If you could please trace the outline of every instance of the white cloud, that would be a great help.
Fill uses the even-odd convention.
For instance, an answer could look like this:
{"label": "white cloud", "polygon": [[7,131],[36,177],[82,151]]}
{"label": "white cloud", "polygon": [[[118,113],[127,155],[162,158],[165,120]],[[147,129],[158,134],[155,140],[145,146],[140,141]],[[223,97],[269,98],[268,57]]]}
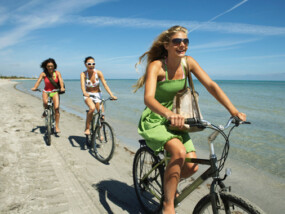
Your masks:
{"label": "white cloud", "polygon": [[237,45],[249,43],[254,42],[260,40],[258,39],[248,39],[246,40],[232,41],[228,40],[228,41],[223,40],[221,41],[217,41],[209,43],[198,45],[191,45],[191,50],[198,49],[208,49],[217,48],[230,47],[237,46]]}
{"label": "white cloud", "polygon": [[[72,0],[67,1],[63,0],[52,0],[48,1],[42,0],[32,0],[28,2],[22,2],[23,4],[14,9],[9,11],[8,6],[5,8],[0,6],[0,12],[4,11],[7,14],[0,15],[0,24],[7,20],[9,18],[10,23],[13,23],[13,27],[8,31],[4,32],[0,37],[0,50],[5,48],[16,44],[20,42],[31,32],[37,29],[43,28],[47,28],[56,24],[61,24],[64,17],[74,13],[76,11],[80,11],[87,8],[109,0],[80,0],[82,1]],[[13,14],[8,17],[7,13],[8,14]],[[10,2],[12,6],[13,1]]]}
{"label": "white cloud", "polygon": [[278,27],[258,25],[247,24],[226,22],[209,22],[187,21],[183,21],[161,20],[141,19],[137,18],[126,18],[104,17],[95,16],[93,17],[73,17],[73,22],[84,24],[94,24],[94,26],[112,26],[123,27],[146,28],[164,28],[164,29],[177,24],[184,26],[191,30],[193,28],[199,27],[198,30],[201,31],[209,31],[222,33],[226,33],[239,34],[272,36],[277,35],[285,35],[285,27]]}

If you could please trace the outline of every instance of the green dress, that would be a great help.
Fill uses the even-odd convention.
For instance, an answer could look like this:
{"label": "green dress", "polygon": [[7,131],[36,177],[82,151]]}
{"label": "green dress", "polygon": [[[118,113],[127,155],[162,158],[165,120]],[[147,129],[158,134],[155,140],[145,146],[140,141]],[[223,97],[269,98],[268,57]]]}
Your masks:
{"label": "green dress", "polygon": [[[151,149],[157,153],[164,150],[165,143],[174,138],[178,138],[184,145],[187,153],[195,151],[195,149],[191,139],[188,133],[186,132],[172,131],[167,129],[167,119],[159,114],[152,112],[147,106],[141,116],[138,127],[138,133],[145,139],[147,144]],[[168,80],[168,74],[166,68],[166,76],[164,81],[157,82],[155,97],[156,100],[165,107],[172,110],[173,103],[173,99],[177,92],[183,89],[185,84],[186,78],[175,80]]]}

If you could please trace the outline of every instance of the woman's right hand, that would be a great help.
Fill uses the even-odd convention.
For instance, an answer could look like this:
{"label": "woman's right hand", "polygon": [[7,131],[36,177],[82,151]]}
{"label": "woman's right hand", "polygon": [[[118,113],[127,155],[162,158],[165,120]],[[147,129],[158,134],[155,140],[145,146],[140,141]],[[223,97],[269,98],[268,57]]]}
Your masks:
{"label": "woman's right hand", "polygon": [[85,92],[82,94],[86,97],[90,97],[89,94],[90,93]]}
{"label": "woman's right hand", "polygon": [[30,89],[33,91],[36,91],[38,89],[34,87]]}
{"label": "woman's right hand", "polygon": [[177,127],[179,128],[183,128],[185,122],[185,118],[182,115],[176,114],[172,112],[167,116],[167,119],[171,122],[171,126]]}

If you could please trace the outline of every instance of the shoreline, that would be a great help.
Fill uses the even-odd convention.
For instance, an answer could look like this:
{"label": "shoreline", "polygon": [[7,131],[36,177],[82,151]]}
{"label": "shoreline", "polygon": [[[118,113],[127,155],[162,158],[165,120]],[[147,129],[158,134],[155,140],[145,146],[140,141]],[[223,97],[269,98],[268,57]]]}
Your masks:
{"label": "shoreline", "polygon": [[[51,150],[56,154],[63,159],[65,174],[73,174],[79,185],[83,187],[83,191],[74,189],[86,197],[93,198],[84,206],[88,207],[90,203],[101,211],[106,212],[109,208],[115,213],[138,213],[141,211],[132,185],[132,162],[134,151],[121,140],[118,144],[114,156],[109,165],[104,165],[97,161],[87,150],[83,149],[84,143],[83,129],[85,120],[79,116],[61,109],[61,119],[60,126],[62,133],[60,138],[53,138],[52,146],[48,147],[44,144],[43,135],[40,130],[32,132],[27,130],[23,132],[20,128],[15,129],[11,134],[3,137],[2,142],[6,142],[9,137],[14,136],[20,141],[24,137],[28,136],[32,142],[36,138],[40,153],[46,153],[46,150]],[[230,167],[234,169],[234,174],[227,180],[233,188],[233,192],[240,191],[239,195],[247,198],[269,213],[279,213],[278,211],[285,209],[283,202],[284,195],[284,181],[273,187],[278,183],[271,181],[270,176],[260,175],[258,171],[248,166],[241,166],[233,161],[229,161]],[[26,119],[21,119],[20,124],[15,125],[18,121],[8,121],[8,127],[37,127],[44,122],[40,118],[42,111],[42,103],[40,98],[36,99],[28,99],[36,96],[24,92],[16,88],[16,83],[4,80],[5,83],[10,82],[7,87],[7,93],[21,98],[18,103],[12,99],[8,99],[7,105],[12,109],[17,105],[22,105],[16,111],[26,111],[19,116]],[[208,191],[206,185],[210,180],[197,191],[190,195],[188,199],[177,210],[178,213],[185,213],[194,208],[194,204]],[[0,191],[0,202],[5,205],[0,205],[0,212],[12,206],[8,205],[6,200],[2,199],[2,188]],[[63,179],[57,174],[57,163],[52,163],[57,179],[59,180]],[[15,190],[11,194],[10,201],[18,196],[14,194],[21,189],[19,186],[19,190]],[[244,175],[251,175],[252,182],[248,182],[248,177],[239,176],[240,171]],[[70,198],[66,206],[70,210],[73,202]],[[35,205],[40,211],[40,208],[47,208],[39,202]],[[24,204],[19,211],[31,211]],[[264,188],[264,184],[274,186],[267,191]],[[0,144],[1,151],[10,151],[11,147],[2,149],[3,145]],[[111,196],[103,200],[102,192]],[[4,162],[12,165],[13,161],[6,157],[7,160]],[[118,185],[118,188],[112,189],[107,185]],[[62,189],[63,195],[68,195],[67,190]],[[3,171],[8,170],[5,166],[0,172],[0,177]],[[267,196],[268,193],[273,201],[268,201]],[[13,89],[9,90],[10,84],[14,85]],[[22,124],[23,120],[27,120],[28,124]],[[9,113],[6,118],[14,116]],[[3,83],[1,79],[0,84],[1,90]],[[36,195],[32,190],[29,194]],[[31,119],[25,117],[27,113]],[[12,147],[17,147],[16,143]],[[75,188],[73,186],[65,188]],[[244,182],[248,188],[243,185]],[[31,183],[27,186],[33,186]],[[41,125],[39,129],[43,129]],[[21,157],[18,153],[16,154]]]}

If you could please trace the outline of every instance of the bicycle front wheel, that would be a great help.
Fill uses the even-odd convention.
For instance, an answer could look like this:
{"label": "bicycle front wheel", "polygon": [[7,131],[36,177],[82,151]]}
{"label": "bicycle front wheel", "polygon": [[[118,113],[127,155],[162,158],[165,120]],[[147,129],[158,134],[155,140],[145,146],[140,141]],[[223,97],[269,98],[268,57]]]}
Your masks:
{"label": "bicycle front wheel", "polygon": [[51,141],[52,129],[52,118],[51,111],[49,110],[47,110],[47,114],[46,119],[45,117],[47,131],[46,132],[47,141],[47,145],[51,145]]}
{"label": "bicycle front wheel", "polygon": [[115,147],[115,142],[113,132],[111,126],[106,122],[101,122],[101,126],[97,126],[95,130],[95,134],[93,137],[93,143],[92,143],[94,150],[96,158],[100,161],[104,163],[107,163],[112,157],[114,153]]}
{"label": "bicycle front wheel", "polygon": [[162,209],[163,195],[163,177],[164,173],[163,166],[160,166],[154,170],[145,178],[144,178],[158,162],[158,158],[154,154],[150,148],[146,147],[141,147],[136,153],[134,158],[133,167],[133,178],[135,190],[140,203],[145,211],[148,213],[158,213]]}
{"label": "bicycle front wheel", "polygon": [[[222,204],[218,204],[217,206],[218,208],[217,213],[222,214],[226,213],[227,214],[265,214],[260,208],[253,204],[249,201],[237,195],[230,193],[223,192],[225,193],[220,193],[220,196],[222,200]],[[196,206],[193,212],[193,214],[211,214],[213,213],[210,194],[201,199]]]}

